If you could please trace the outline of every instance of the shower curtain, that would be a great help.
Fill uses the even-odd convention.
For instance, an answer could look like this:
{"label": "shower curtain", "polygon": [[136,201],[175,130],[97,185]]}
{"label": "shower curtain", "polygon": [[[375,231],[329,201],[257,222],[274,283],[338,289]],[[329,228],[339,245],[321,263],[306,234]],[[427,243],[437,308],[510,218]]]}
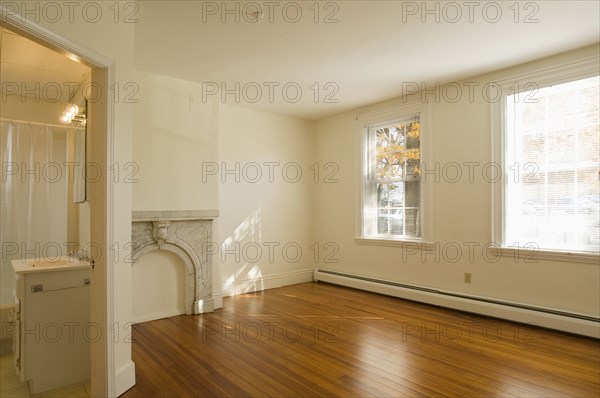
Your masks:
{"label": "shower curtain", "polygon": [[11,259],[30,258],[48,258],[67,254],[67,195],[68,169],[65,164],[67,160],[67,136],[68,128],[60,126],[2,120],[0,124],[0,161],[1,167],[0,206],[1,284],[0,305],[12,303],[15,280],[11,265]]}

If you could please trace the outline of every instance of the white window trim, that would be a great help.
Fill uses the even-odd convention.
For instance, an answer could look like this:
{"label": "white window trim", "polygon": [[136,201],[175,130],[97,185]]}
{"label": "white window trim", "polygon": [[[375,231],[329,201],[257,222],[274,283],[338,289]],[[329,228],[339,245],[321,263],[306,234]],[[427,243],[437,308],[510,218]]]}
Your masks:
{"label": "white window trim", "polygon": [[495,247],[489,247],[487,251],[491,258],[500,258],[498,257],[508,258],[525,263],[536,263],[540,260],[547,260],[567,262],[586,263],[600,265],[600,260],[599,255],[587,252],[564,251],[556,250],[536,250],[525,248]]}
{"label": "white window trim", "polygon": [[502,90],[501,100],[491,104],[491,147],[493,164],[500,166],[503,172],[503,177],[500,181],[491,183],[492,207],[492,241],[496,245],[488,249],[489,254],[496,256],[500,255],[521,259],[521,260],[533,257],[537,260],[547,260],[589,263],[600,265],[600,257],[597,253],[546,249],[534,250],[525,247],[517,248],[504,245],[504,239],[506,235],[504,217],[506,206],[504,193],[507,188],[508,176],[508,170],[505,170],[505,113],[504,98],[507,93],[514,94],[515,90],[522,91],[530,91],[528,84],[535,82],[537,88],[542,88],[571,81],[597,76],[600,72],[600,57],[595,55],[580,58],[569,62],[529,72],[507,76],[495,82]]}
{"label": "white window trim", "polygon": [[368,126],[392,123],[408,115],[420,114],[421,135],[420,139],[421,149],[421,163],[428,164],[432,162],[431,152],[433,144],[431,116],[431,104],[418,101],[413,101],[377,109],[357,115],[356,119],[358,123],[356,138],[357,145],[356,194],[356,236],[355,241],[359,244],[367,244],[391,246],[402,246],[408,244],[427,244],[433,242],[433,179],[429,179],[425,182],[421,182],[421,239],[383,237],[377,236],[373,237],[364,235],[365,184],[365,176],[369,167],[367,154],[368,142]]}

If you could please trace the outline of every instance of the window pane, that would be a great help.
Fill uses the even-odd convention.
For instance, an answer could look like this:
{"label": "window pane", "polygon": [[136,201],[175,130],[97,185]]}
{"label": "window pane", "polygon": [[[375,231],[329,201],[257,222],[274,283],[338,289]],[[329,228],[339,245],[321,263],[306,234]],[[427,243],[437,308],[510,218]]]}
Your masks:
{"label": "window pane", "polygon": [[378,148],[383,147],[387,147],[389,144],[389,131],[388,127],[383,129],[378,129],[376,133],[377,137],[377,146]]}
{"label": "window pane", "polygon": [[389,219],[390,227],[390,231],[392,235],[405,235],[404,230],[404,213],[402,209],[391,209],[390,212]]}
{"label": "window pane", "polygon": [[380,208],[387,208],[389,204],[389,188],[387,183],[377,183],[376,185],[377,199],[377,207]]}
{"label": "window pane", "polygon": [[406,234],[410,236],[420,236],[419,209],[408,209],[405,211],[406,223]]}
{"label": "window pane", "polygon": [[[577,160],[586,160],[598,164],[600,161],[600,152],[598,144],[598,121],[596,121],[596,128],[590,127],[581,129],[578,133],[578,141],[586,144],[582,147],[584,148],[579,148]],[[598,114],[598,111],[595,113]]]}
{"label": "window pane", "polygon": [[[600,139],[599,118],[599,76],[540,89],[536,92],[507,96],[507,161],[506,224],[505,245],[535,243],[539,248],[556,249],[598,251],[598,231],[600,227],[599,199],[600,195],[599,176]],[[533,101],[523,101],[524,98],[533,98]],[[518,169],[517,175],[510,173]]]}
{"label": "window pane", "polygon": [[388,214],[389,210],[387,209],[379,209],[378,213],[377,222],[377,233],[380,234],[385,234],[385,235],[389,234],[389,218]]}
{"label": "window pane", "polygon": [[410,123],[406,126],[407,130],[406,137],[407,135],[407,148],[412,149],[420,149],[420,121],[415,121]]}
{"label": "window pane", "polygon": [[399,126],[394,126],[390,128],[390,139],[391,145],[397,147],[394,149],[399,150],[403,147],[405,146],[405,125],[397,125]]}
{"label": "window pane", "polygon": [[404,197],[405,201],[407,207],[415,208],[419,209],[420,204],[421,181],[409,181],[404,184],[406,192]]}
{"label": "window pane", "polygon": [[420,154],[420,121],[411,122],[407,127],[407,142],[406,146],[407,176],[406,175],[407,180],[417,180],[419,176],[420,172],[421,157]]}
{"label": "window pane", "polygon": [[[375,171],[373,179],[370,184],[371,189],[367,189],[367,202],[377,209],[365,208],[365,219],[371,223],[365,225],[365,231],[375,231],[377,235],[397,237],[420,237],[419,215],[420,207],[420,164],[421,160],[420,151],[420,124],[418,116],[403,122],[376,129],[371,133],[375,135],[371,140],[375,156],[369,160],[371,169]],[[368,219],[367,214],[378,214]]]}
{"label": "window pane", "polygon": [[389,206],[395,208],[401,208],[405,201],[405,195],[404,188],[405,184],[401,182],[397,183],[393,183],[388,185],[389,189]]}

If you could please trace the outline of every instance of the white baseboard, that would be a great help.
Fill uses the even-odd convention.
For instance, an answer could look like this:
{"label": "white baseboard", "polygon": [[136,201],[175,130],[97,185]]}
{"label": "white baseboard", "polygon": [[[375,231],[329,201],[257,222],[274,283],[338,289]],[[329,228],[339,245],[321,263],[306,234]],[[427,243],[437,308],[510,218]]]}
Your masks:
{"label": "white baseboard", "polygon": [[309,282],[313,281],[313,275],[314,269],[305,269],[297,271],[293,271],[282,273],[263,276],[255,279],[237,280],[230,285],[225,287],[222,293],[223,297],[271,289],[289,285]]}
{"label": "white baseboard", "polygon": [[133,361],[129,361],[127,364],[118,370],[116,372],[114,380],[115,390],[115,396],[119,396],[135,385],[135,364]]}
{"label": "white baseboard", "polygon": [[155,320],[181,315],[187,312],[183,309],[175,309],[171,310],[153,313],[149,314],[145,314],[134,317],[131,318],[131,323],[134,324]]}
{"label": "white baseboard", "polygon": [[215,310],[223,307],[223,294],[220,290],[213,293],[214,307]]}
{"label": "white baseboard", "polygon": [[544,312],[552,309],[543,308],[535,309],[530,306],[526,308],[518,307],[519,303],[505,303],[491,302],[485,297],[469,297],[455,292],[424,290],[420,287],[408,287],[396,286],[390,281],[379,281],[355,275],[338,273],[332,274],[325,270],[315,269],[314,274],[314,280],[326,282],[424,303],[513,321],[582,335],[595,338],[600,338],[600,325],[598,321],[576,318],[581,314],[563,315],[548,312]]}

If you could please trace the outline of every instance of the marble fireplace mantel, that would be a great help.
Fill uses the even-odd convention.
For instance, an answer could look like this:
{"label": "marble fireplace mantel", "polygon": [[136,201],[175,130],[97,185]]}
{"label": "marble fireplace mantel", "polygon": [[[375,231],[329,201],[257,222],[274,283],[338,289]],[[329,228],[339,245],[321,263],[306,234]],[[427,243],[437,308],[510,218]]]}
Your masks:
{"label": "marble fireplace mantel", "polygon": [[182,259],[186,267],[186,284],[185,301],[187,314],[196,314],[214,311],[212,258],[207,252],[207,247],[212,240],[212,222],[218,215],[218,210],[207,210],[189,211],[132,211],[132,263],[134,264],[146,253],[159,250],[166,250],[174,253]]}

